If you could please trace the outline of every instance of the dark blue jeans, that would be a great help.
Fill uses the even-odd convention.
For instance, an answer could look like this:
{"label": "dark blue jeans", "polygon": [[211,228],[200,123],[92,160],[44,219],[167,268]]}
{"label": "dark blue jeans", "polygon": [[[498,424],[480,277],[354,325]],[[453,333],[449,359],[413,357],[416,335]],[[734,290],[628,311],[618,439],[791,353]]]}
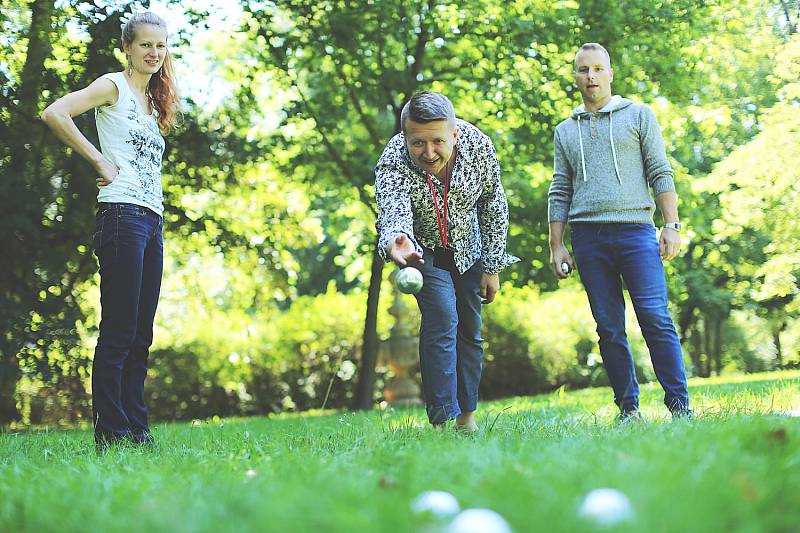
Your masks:
{"label": "dark blue jeans", "polygon": [[416,297],[421,314],[420,339],[420,365],[426,409],[430,423],[439,424],[454,418],[463,412],[476,411],[479,385],[482,367],[483,341],[480,335],[481,327],[481,309],[480,282],[483,271],[482,263],[478,261],[463,274],[434,267],[433,251],[424,248],[423,252],[424,264],[421,268],[423,276],[423,287]]}
{"label": "dark blue jeans", "polygon": [[597,327],[601,355],[614,393],[616,403],[623,412],[638,409],[639,391],[632,355],[625,331],[625,302],[623,296],[623,280],[628,289],[641,330],[649,350],[656,376],[665,392],[664,403],[673,412],[683,412],[689,409],[689,399],[680,343],[668,307],[666,281],[654,227],[648,224],[601,224],[571,224],[573,250],[582,282],[586,290]]}
{"label": "dark blue jeans", "polygon": [[96,441],[105,442],[128,438],[137,441],[149,438],[149,428],[144,397],[144,389],[149,351],[153,336],[153,324],[160,291],[163,263],[162,218],[148,208],[126,203],[102,203],[98,206],[94,244],[100,267],[101,318],[99,337],[94,356],[92,375],[92,395]]}

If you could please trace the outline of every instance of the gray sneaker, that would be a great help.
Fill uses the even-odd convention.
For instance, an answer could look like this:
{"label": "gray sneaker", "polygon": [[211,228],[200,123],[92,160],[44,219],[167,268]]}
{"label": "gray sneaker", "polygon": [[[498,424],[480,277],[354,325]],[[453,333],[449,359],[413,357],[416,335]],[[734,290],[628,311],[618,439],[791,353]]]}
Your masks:
{"label": "gray sneaker", "polygon": [[693,419],[693,410],[686,408],[680,409],[671,410],[672,420],[689,420]]}
{"label": "gray sneaker", "polygon": [[621,412],[618,416],[618,423],[621,425],[644,422],[645,420],[643,414],[638,410],[630,410]]}

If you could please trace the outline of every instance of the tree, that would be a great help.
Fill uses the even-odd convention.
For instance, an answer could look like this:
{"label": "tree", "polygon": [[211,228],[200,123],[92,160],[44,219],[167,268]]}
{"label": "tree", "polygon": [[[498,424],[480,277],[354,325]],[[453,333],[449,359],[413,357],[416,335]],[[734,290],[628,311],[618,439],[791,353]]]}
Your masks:
{"label": "tree", "polygon": [[[767,261],[771,235],[751,224],[753,203],[739,204],[734,211],[730,199],[756,193],[752,189],[736,192],[742,181],[749,181],[737,147],[764,135],[772,113],[771,108],[783,98],[781,88],[792,76],[787,72],[782,79],[773,72],[792,64],[791,58],[775,54],[790,35],[785,30],[792,26],[790,19],[784,20],[777,3],[755,0],[734,11],[725,5],[715,6],[708,33],[686,52],[697,59],[697,77],[689,88],[693,101],[683,109],[671,109],[671,118],[665,125],[669,150],[677,160],[682,216],[688,224],[690,240],[687,252],[669,267],[677,275],[669,276],[673,300],[677,304],[679,329],[699,375],[709,375],[713,361],[719,372],[726,339],[708,342],[736,310],[768,315],[771,306],[783,307],[779,301],[757,303],[753,298],[760,267]],[[736,162],[736,180],[720,170],[730,158]],[[744,346],[730,345],[728,357],[739,358]],[[727,57],[729,61],[706,61],[703,57]],[[781,329],[780,319],[771,328]],[[766,154],[773,152],[761,142]],[[742,9],[750,15],[741,17]],[[740,76],[745,71],[753,75]]]}
{"label": "tree", "polygon": [[748,234],[757,235],[763,245],[756,253],[744,258],[746,264],[741,267],[753,275],[744,288],[747,303],[768,320],[776,348],[778,367],[782,364],[781,333],[786,330],[791,319],[800,316],[800,237],[800,222],[796,219],[800,207],[800,172],[795,162],[800,149],[800,128],[792,117],[800,99],[800,35],[796,34],[777,51],[774,78],[781,86],[777,93],[779,102],[763,116],[760,132],[748,143],[735,150],[715,168],[709,177],[708,190],[718,195],[722,212],[717,225],[718,238],[732,241],[741,240]]}
{"label": "tree", "polygon": [[[3,325],[0,343],[0,424],[19,418],[14,391],[22,374],[68,395],[77,415],[89,413],[85,387],[90,359],[78,333],[86,322],[81,302],[84,284],[93,282],[96,266],[90,244],[93,227],[93,207],[97,192],[89,165],[55,139],[38,119],[41,110],[55,98],[85,86],[102,74],[123,68],[115,54],[122,22],[131,11],[148,8],[148,2],[98,4],[94,2],[55,3],[38,0],[29,4],[17,1],[0,19],[11,44],[0,52],[9,70],[3,70],[0,158],[0,205],[4,213],[0,225],[4,235],[9,235],[0,290],[0,317]],[[232,102],[228,107],[235,119],[197,109],[189,97],[178,129],[168,136],[164,159],[165,185],[165,227],[182,245],[172,257],[186,261],[211,249],[225,254],[240,268],[259,269],[258,284],[251,291],[247,305],[272,305],[273,294],[292,295],[288,271],[294,263],[286,249],[297,246],[302,213],[291,214],[281,193],[275,196],[274,173],[261,171],[261,153],[246,140],[247,116],[237,116]],[[92,112],[75,118],[80,130],[93,142],[97,141]],[[191,14],[199,23],[209,14],[198,11]],[[270,226],[280,226],[281,231],[269,231]],[[66,32],[68,24],[78,32]]]}
{"label": "tree", "polygon": [[[622,86],[654,85],[648,74],[657,66],[671,65],[696,30],[693,20],[701,18],[708,10],[689,1],[673,2],[669,9],[638,1],[610,13],[607,3],[586,1],[577,6],[537,2],[511,2],[503,4],[482,0],[455,3],[431,0],[376,2],[286,0],[271,2],[242,2],[247,16],[244,26],[251,36],[242,61],[254,60],[270,77],[281,99],[282,121],[269,140],[271,149],[292,155],[282,160],[281,168],[305,180],[313,191],[335,191],[332,213],[344,202],[358,200],[363,220],[374,218],[373,166],[388,139],[400,130],[399,114],[407,98],[422,88],[442,91],[453,99],[459,116],[477,124],[495,139],[502,164],[512,212],[511,247],[535,251],[509,275],[518,283],[537,282],[554,285],[546,270],[546,193],[554,127],[568,112],[575,89],[571,84],[571,62],[578,39],[614,42],[625,65],[638,65],[634,77]],[[372,404],[372,381],[377,343],[375,328],[383,266],[374,248],[375,234],[371,231],[362,238],[360,250],[371,258],[363,349],[356,406],[363,408]],[[679,75],[662,84],[677,92],[682,79]]]}
{"label": "tree", "polygon": [[[47,380],[69,381],[65,388],[80,387],[84,363],[75,353],[77,336],[75,323],[81,316],[75,297],[75,288],[94,271],[91,255],[79,235],[91,235],[93,190],[89,167],[75,155],[68,156],[64,165],[63,150],[37,119],[44,102],[42,95],[61,94],[76,84],[86,84],[100,73],[107,72],[111,59],[109,39],[118,32],[121,11],[93,6],[78,16],[69,5],[57,9],[53,1],[36,0],[30,4],[30,24],[15,35],[11,54],[22,54],[21,42],[28,41],[23,61],[16,57],[15,62],[23,65],[16,78],[11,80],[3,94],[2,131],[4,148],[0,162],[0,206],[4,214],[0,222],[0,229],[8,238],[4,257],[0,319],[3,325],[0,352],[0,424],[18,418],[14,392],[21,371],[38,373]],[[93,23],[89,43],[71,41],[63,36],[64,24],[68,16],[77,16],[83,23]],[[49,67],[53,53],[83,58],[83,68],[68,73]],[[68,374],[60,371],[65,368],[72,368]]]}

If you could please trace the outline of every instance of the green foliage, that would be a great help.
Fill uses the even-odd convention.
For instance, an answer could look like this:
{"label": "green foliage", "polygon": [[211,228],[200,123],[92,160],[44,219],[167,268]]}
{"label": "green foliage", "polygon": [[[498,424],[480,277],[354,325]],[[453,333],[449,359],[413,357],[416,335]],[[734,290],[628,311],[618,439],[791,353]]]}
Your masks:
{"label": "green foliage", "polygon": [[[183,305],[179,317],[171,317],[172,331],[157,332],[158,346],[151,354],[147,389],[151,414],[157,420],[201,418],[212,415],[260,414],[327,407],[345,407],[352,399],[363,325],[364,298],[361,293],[342,294],[331,289],[322,295],[299,297],[280,313],[269,308],[250,314],[238,314],[210,298],[197,310]],[[166,298],[180,297],[173,293]]]}
{"label": "green foliage", "polygon": [[332,285],[326,293],[315,297],[305,296],[298,298],[289,308],[267,324],[257,355],[252,361],[252,378],[248,388],[254,398],[253,404],[256,412],[271,412],[292,409],[304,410],[324,407],[342,407],[348,405],[353,396],[354,381],[363,329],[364,301],[363,294],[356,292],[347,295],[334,292]]}
{"label": "green foliage", "polygon": [[738,240],[750,233],[762,236],[766,245],[763,249],[763,261],[753,265],[749,299],[763,304],[782,299],[787,312],[796,314],[800,309],[800,301],[797,297],[800,290],[800,224],[796,216],[800,207],[800,171],[795,163],[800,146],[800,129],[793,117],[800,103],[800,36],[796,35],[794,39],[782,47],[776,58],[776,78],[782,81],[783,85],[778,93],[780,102],[763,115],[760,131],[750,142],[734,151],[716,167],[709,177],[708,191],[718,194],[722,212],[715,229],[720,239]]}
{"label": "green foliage", "polygon": [[764,78],[773,86],[776,103],[761,114],[756,132],[752,140],[734,150],[704,179],[694,185],[698,200],[691,217],[703,216],[685,259],[686,270],[682,277],[687,283],[688,292],[683,298],[683,329],[689,331],[701,308],[707,322],[725,320],[733,309],[745,309],[765,318],[775,346],[775,365],[780,366],[785,358],[794,356],[782,349],[781,335],[796,322],[800,309],[798,295],[798,276],[800,272],[800,256],[798,250],[800,230],[795,216],[800,205],[797,184],[798,175],[794,159],[800,147],[800,133],[791,118],[796,112],[800,94],[797,88],[800,42],[796,34],[775,50],[772,74]]}
{"label": "green foliage", "polygon": [[178,349],[169,349],[155,350],[150,354],[146,398],[150,417],[154,420],[183,420],[207,417],[211,414],[226,416],[241,414],[240,399],[236,389],[232,390],[223,386],[226,381],[220,365],[224,360],[209,353],[207,345],[183,345]]}
{"label": "green foliage", "polygon": [[[690,1],[673,2],[670,9],[647,2],[628,2],[624,9],[604,2],[561,3],[537,2],[510,2],[501,6],[482,0],[455,3],[426,1],[335,3],[288,0],[267,4],[243,2],[246,14],[243,27],[252,37],[242,45],[242,63],[256,62],[269,73],[276,90],[258,98],[259,80],[255,79],[239,100],[271,109],[279,102],[281,122],[269,138],[270,144],[283,153],[283,168],[309,182],[311,192],[337,190],[334,202],[326,204],[335,218],[342,198],[357,198],[372,209],[372,169],[387,140],[400,130],[399,113],[411,93],[425,89],[441,91],[453,100],[458,116],[478,125],[494,139],[503,168],[503,178],[511,209],[510,249],[524,256],[524,262],[507,273],[519,286],[529,283],[554,286],[547,265],[546,197],[552,153],[552,137],[555,125],[567,116],[578,96],[571,77],[574,50],[581,41],[598,40],[610,46],[619,60],[619,92],[641,94],[646,100],[667,92],[685,102],[691,96],[682,91],[694,65],[682,52],[703,33],[709,9]],[[362,236],[361,253],[369,252],[375,236],[370,228]],[[369,210],[359,214],[371,218]]]}
{"label": "green foliage", "polygon": [[[692,101],[684,106],[661,100],[656,107],[666,138],[667,149],[676,160],[676,181],[681,199],[681,214],[688,227],[685,254],[668,266],[671,300],[676,306],[679,331],[692,360],[692,366],[700,376],[722,371],[730,353],[748,368],[746,351],[736,355],[726,334],[739,326],[729,318],[739,309],[761,313],[768,307],[754,301],[753,284],[757,282],[759,268],[767,262],[771,238],[769,232],[760,231],[746,221],[769,205],[742,204],[726,208],[724,196],[739,187],[720,174],[719,169],[736,159],[735,149],[763,133],[772,112],[770,108],[782,99],[782,88],[792,76],[782,78],[775,73],[792,65],[778,53],[791,35],[791,19],[785,19],[783,10],[772,4],[755,1],[741,6],[749,15],[722,3],[711,8],[714,15],[706,21],[708,31],[684,50],[696,74],[686,82]],[[749,181],[749,169],[733,161],[739,180]],[[778,317],[784,314],[786,301],[775,300],[772,304]],[[762,144],[763,156],[771,157],[775,148]],[[760,182],[765,189],[772,189],[771,179]],[[787,326],[779,319],[771,329]],[[768,194],[782,194],[780,186]],[[781,365],[779,356],[771,365]],[[784,14],[797,17],[791,10]]]}

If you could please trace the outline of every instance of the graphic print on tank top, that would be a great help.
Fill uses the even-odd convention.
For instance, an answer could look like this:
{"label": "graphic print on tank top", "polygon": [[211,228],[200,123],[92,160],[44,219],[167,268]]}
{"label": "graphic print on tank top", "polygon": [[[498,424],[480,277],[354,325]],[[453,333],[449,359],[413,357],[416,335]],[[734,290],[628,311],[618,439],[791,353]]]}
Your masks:
{"label": "graphic print on tank top", "polygon": [[157,125],[156,112],[146,115],[121,73],[108,76],[119,88],[119,98],[115,105],[96,107],[98,129],[105,154],[113,155],[112,160],[120,167],[120,175],[97,197],[101,201],[124,201],[149,207],[159,214],[163,212],[163,198],[161,180],[161,166],[165,143]]}

